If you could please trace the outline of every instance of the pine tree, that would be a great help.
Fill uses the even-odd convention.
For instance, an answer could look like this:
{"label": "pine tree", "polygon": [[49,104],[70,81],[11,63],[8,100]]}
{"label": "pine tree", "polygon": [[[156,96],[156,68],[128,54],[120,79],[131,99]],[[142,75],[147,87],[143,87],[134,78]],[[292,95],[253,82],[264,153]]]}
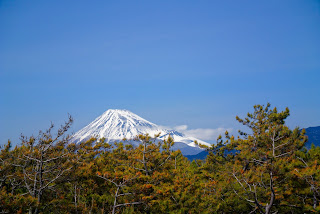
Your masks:
{"label": "pine tree", "polygon": [[270,103],[265,106],[255,105],[253,113],[248,113],[246,119],[235,118],[241,123],[250,129],[250,133],[240,132],[242,138],[234,139],[233,136],[230,140],[230,144],[236,152],[234,163],[232,167],[228,172],[229,176],[234,179],[233,190],[238,197],[249,204],[253,207],[252,211],[269,214],[275,212],[287,212],[290,210],[293,212],[301,212],[303,206],[300,200],[292,194],[295,188],[290,181],[290,163],[296,160],[295,153],[303,147],[307,139],[303,132],[297,128],[290,130],[285,124],[285,120],[289,115],[289,109],[280,112],[275,108],[270,110]]}
{"label": "pine tree", "polygon": [[58,130],[56,135],[52,135],[53,125],[45,132],[40,131],[38,136],[29,138],[22,136],[21,138],[22,142],[22,146],[11,152],[15,157],[13,164],[16,168],[16,176],[21,181],[21,184],[26,191],[25,193],[37,199],[37,206],[33,207],[29,206],[29,213],[38,213],[43,209],[48,206],[48,203],[44,203],[44,201],[49,202],[53,197],[57,197],[59,196],[54,194],[55,184],[60,181],[72,168],[69,155],[70,153],[67,146],[69,136],[65,134],[74,120],[69,115],[69,120],[62,126]]}

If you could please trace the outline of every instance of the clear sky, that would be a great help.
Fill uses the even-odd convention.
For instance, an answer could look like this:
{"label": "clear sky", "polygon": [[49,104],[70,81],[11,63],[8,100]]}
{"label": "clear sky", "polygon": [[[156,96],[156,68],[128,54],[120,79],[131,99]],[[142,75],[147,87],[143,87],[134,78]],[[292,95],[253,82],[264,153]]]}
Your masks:
{"label": "clear sky", "polygon": [[12,138],[16,143],[21,132],[29,136],[49,127],[51,121],[58,125],[67,119],[67,113],[71,114],[75,120],[72,130],[77,131],[108,109],[112,108],[127,109],[154,123],[172,127],[179,126],[192,132],[207,133],[206,140],[219,128],[239,128],[234,116],[244,116],[256,104],[264,104],[268,102],[283,110],[287,105],[292,113],[287,123],[292,127],[320,126],[320,1],[315,0],[217,1],[84,1],[68,1],[0,0],[0,136],[1,144]]}

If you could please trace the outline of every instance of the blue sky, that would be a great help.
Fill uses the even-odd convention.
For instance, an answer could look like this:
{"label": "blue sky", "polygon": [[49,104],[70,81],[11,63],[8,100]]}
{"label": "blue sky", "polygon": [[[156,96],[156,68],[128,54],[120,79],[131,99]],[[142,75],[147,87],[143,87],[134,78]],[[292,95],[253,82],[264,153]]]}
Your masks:
{"label": "blue sky", "polygon": [[268,102],[283,110],[287,105],[292,111],[287,123],[292,127],[320,126],[320,2],[315,0],[249,1],[76,1],[43,1],[1,0],[0,5],[0,136],[1,144],[12,138],[17,143],[20,133],[30,136],[49,126],[51,121],[58,125],[67,119],[68,112],[76,119],[71,130],[77,131],[109,108],[128,109],[154,123],[171,127],[185,125],[192,130],[198,129],[215,130],[219,128],[240,128],[235,119],[235,115],[244,116],[256,104],[264,104]]}

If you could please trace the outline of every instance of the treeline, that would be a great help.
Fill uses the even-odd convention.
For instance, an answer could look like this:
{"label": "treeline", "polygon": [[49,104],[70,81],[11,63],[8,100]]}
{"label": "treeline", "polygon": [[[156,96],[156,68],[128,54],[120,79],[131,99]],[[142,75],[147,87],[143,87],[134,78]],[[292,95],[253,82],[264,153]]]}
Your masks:
{"label": "treeline", "polygon": [[276,108],[272,109],[268,103],[266,106],[256,105],[253,113],[248,113],[246,119],[236,118],[239,122],[248,127],[249,133],[239,131],[239,137],[230,136],[227,132],[224,137],[219,137],[217,144],[207,149],[210,153],[204,162],[199,160],[191,162],[178,151],[172,151],[173,139],[169,138],[161,142],[154,141],[157,136],[139,135],[136,140],[142,142],[138,148],[118,142],[111,146],[102,139],[97,140],[93,138],[80,144],[68,144],[69,137],[66,133],[72,123],[72,117],[53,135],[53,126],[36,137],[21,137],[22,144],[12,149],[10,141],[0,152],[0,213],[193,213],[319,213],[320,188],[320,147],[313,147],[308,151],[304,146],[307,140],[304,130],[295,129],[291,131],[285,124],[285,120],[289,115],[289,110],[278,112]]}

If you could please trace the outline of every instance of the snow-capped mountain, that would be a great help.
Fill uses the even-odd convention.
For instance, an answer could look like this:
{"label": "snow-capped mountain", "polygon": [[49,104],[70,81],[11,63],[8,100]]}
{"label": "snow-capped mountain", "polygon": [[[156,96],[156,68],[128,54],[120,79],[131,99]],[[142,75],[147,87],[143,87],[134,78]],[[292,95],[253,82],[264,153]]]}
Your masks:
{"label": "snow-capped mountain", "polygon": [[211,145],[201,140],[197,139],[193,137],[187,136],[174,130],[167,129],[150,122],[127,110],[110,109],[105,112],[88,125],[74,134],[70,142],[80,142],[89,139],[90,137],[105,138],[107,142],[111,143],[116,141],[120,141],[124,139],[130,140],[134,139],[137,135],[142,134],[148,134],[153,137],[156,134],[161,133],[159,139],[162,140],[166,138],[170,135],[175,140],[174,150],[180,149],[184,155],[189,155],[196,154],[202,151],[194,142],[195,140],[199,143],[209,146]]}

